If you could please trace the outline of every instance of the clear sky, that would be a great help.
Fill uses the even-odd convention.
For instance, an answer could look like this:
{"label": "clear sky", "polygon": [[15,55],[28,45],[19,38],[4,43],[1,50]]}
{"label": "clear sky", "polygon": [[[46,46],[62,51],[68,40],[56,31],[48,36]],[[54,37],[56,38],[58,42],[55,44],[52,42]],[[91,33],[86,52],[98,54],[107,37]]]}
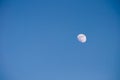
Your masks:
{"label": "clear sky", "polygon": [[[119,44],[120,37],[119,33],[120,29],[120,11],[119,0],[1,0],[0,3],[0,80],[120,80],[119,76],[120,74],[120,65]],[[80,33],[84,33],[87,37],[87,42],[83,44],[77,40],[77,35]]]}

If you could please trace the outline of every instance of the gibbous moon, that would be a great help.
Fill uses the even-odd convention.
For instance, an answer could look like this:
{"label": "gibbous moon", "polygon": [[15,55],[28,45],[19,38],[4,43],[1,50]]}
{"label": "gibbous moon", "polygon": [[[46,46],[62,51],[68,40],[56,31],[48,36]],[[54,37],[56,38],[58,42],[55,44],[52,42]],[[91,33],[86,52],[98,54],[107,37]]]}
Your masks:
{"label": "gibbous moon", "polygon": [[77,38],[81,43],[85,43],[87,40],[86,35],[84,34],[78,34]]}

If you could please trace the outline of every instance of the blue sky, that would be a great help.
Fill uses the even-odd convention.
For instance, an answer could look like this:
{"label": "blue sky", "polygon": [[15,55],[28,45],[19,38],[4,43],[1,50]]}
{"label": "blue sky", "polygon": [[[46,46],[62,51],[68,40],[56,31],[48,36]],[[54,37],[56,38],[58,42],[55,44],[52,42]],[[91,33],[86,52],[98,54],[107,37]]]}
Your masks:
{"label": "blue sky", "polygon": [[[119,25],[120,17],[120,7],[117,0],[72,0],[15,0],[2,0],[0,3],[0,80],[119,80],[120,69],[119,68],[119,57],[120,59],[119,50],[119,39],[120,23]],[[87,37],[87,42],[83,44],[77,40],[77,35],[80,33],[84,33]]]}

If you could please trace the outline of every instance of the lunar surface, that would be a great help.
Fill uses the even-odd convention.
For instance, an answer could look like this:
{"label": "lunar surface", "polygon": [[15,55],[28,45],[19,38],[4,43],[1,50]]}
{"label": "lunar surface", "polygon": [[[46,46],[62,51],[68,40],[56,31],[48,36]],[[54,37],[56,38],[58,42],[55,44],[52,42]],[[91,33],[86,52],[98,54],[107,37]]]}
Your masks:
{"label": "lunar surface", "polygon": [[84,34],[78,34],[77,38],[81,43],[85,43],[87,40],[86,35]]}

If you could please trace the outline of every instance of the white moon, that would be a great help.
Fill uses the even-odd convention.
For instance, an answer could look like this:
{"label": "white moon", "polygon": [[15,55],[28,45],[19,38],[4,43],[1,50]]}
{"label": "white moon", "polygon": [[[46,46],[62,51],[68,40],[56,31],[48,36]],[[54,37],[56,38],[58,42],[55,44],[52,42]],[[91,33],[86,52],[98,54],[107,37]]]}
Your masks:
{"label": "white moon", "polygon": [[78,34],[77,38],[80,42],[85,43],[87,40],[86,35],[84,34]]}

